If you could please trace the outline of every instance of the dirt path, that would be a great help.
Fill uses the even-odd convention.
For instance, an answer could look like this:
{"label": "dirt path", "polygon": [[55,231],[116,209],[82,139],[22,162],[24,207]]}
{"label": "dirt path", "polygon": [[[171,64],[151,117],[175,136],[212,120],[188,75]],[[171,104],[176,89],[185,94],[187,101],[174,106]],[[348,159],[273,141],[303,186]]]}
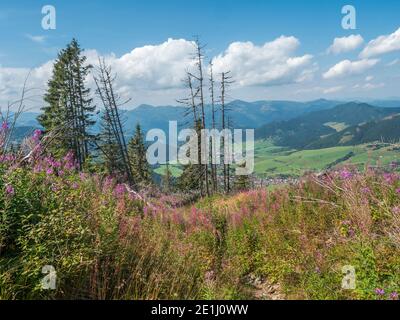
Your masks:
{"label": "dirt path", "polygon": [[252,288],[252,294],[256,300],[284,300],[285,296],[282,292],[281,286],[276,283],[271,283],[266,279],[261,277],[257,277],[253,275],[249,275],[247,279],[249,284]]}

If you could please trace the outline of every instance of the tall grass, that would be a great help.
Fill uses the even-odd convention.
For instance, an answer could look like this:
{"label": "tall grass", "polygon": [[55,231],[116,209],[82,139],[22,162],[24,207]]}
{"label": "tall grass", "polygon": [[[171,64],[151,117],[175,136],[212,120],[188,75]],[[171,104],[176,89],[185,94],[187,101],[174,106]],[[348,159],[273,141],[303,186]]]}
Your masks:
{"label": "tall grass", "polygon": [[[390,172],[367,169],[361,173],[349,168],[317,177],[312,175],[305,177],[295,186],[287,186],[271,191],[263,189],[253,190],[230,196],[216,196],[188,205],[184,195],[167,195],[156,192],[135,194],[125,185],[119,184],[111,177],[78,172],[71,154],[56,160],[42,151],[39,132],[24,144],[29,147],[29,156],[2,154],[0,166],[0,299],[232,299],[253,298],[258,296],[248,276],[256,277],[269,284],[278,283],[281,296],[290,299],[397,299],[400,283],[400,180],[395,168]],[[41,287],[42,269],[46,265],[53,265],[57,273],[56,290],[45,290]],[[343,265],[353,265],[356,271],[356,289],[348,290],[342,289]]]}

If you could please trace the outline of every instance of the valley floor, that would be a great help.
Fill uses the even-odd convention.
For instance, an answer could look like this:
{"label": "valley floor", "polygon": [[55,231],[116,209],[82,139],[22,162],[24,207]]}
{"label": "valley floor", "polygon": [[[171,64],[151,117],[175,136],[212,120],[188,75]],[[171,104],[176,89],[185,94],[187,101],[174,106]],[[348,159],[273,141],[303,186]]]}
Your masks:
{"label": "valley floor", "polygon": [[362,170],[366,165],[373,166],[387,166],[393,162],[400,162],[400,150],[399,145],[395,145],[380,143],[373,143],[355,146],[342,146],[323,149],[309,150],[292,150],[288,148],[276,146],[269,141],[256,141],[255,150],[255,172],[258,176],[263,177],[286,176],[300,176],[307,172],[319,172],[340,165],[353,165]]}

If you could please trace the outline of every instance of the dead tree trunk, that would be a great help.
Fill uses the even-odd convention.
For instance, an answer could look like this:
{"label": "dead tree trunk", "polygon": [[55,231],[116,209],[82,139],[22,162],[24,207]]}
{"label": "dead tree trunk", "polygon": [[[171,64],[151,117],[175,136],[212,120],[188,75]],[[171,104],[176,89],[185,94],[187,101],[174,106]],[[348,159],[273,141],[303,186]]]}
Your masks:
{"label": "dead tree trunk", "polygon": [[[211,109],[212,125],[212,129],[216,129],[215,110],[215,95],[214,88],[215,82],[213,74],[213,64],[211,60],[209,64],[210,66],[210,76],[209,80],[210,84]],[[217,167],[213,160],[216,160],[216,157],[214,157],[214,152],[217,156],[218,155],[218,151],[213,144],[213,140],[211,139],[210,143],[211,165],[211,169],[212,181],[213,191],[216,192],[218,191],[217,172]]]}
{"label": "dead tree trunk", "polygon": [[[229,127],[227,119],[227,115],[228,109],[226,105],[226,91],[228,87],[232,82],[231,80],[230,71],[221,73],[221,97],[220,95],[221,103],[221,112],[222,130],[228,129]],[[226,162],[225,155],[226,143],[231,143],[231,141],[225,141],[225,137],[223,134],[222,141],[222,147],[224,151],[223,167],[224,186],[224,190],[227,194],[230,191],[229,164],[224,163]]]}
{"label": "dead tree trunk", "polygon": [[111,67],[107,66],[103,60],[99,59],[99,64],[97,76],[94,78],[97,88],[96,92],[102,101],[104,109],[110,122],[110,126],[116,142],[117,142],[118,148],[123,164],[125,173],[126,173],[129,183],[134,187],[134,182],[132,170],[130,165],[130,161],[123,129],[119,107],[125,103],[119,103],[120,97],[114,93],[114,84],[115,76],[112,75]]}
{"label": "dead tree trunk", "polygon": [[[203,89],[204,83],[203,70],[202,61],[204,56],[203,55],[202,51],[203,49],[198,38],[195,39],[196,51],[196,56],[198,72],[199,89],[199,93],[201,112],[201,129],[206,129],[205,113],[204,96]],[[209,182],[208,173],[208,160],[204,165],[204,172],[205,184],[207,196],[210,196]],[[208,159],[208,155],[203,156],[202,154],[201,159]],[[203,167],[201,163],[200,165]]]}

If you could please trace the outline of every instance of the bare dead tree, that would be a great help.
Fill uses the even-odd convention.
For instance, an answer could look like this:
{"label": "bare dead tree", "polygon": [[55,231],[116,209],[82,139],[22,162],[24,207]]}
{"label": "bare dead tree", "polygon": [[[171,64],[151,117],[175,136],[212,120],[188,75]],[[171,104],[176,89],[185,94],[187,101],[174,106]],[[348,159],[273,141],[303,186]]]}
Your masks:
{"label": "bare dead tree", "polygon": [[[196,63],[197,71],[197,75],[190,74],[198,81],[198,85],[199,95],[198,95],[201,114],[201,123],[200,130],[206,128],[205,113],[205,104],[204,91],[203,93],[204,87],[203,62],[204,56],[203,51],[205,47],[200,42],[199,37],[195,37],[194,43],[195,45],[195,52],[194,59]],[[210,194],[209,182],[208,171],[208,166],[207,161],[204,165],[200,164],[203,168],[205,181],[206,192],[209,197]],[[207,158],[201,155],[201,159]]]}
{"label": "bare dead tree", "polygon": [[188,97],[177,100],[176,100],[179,104],[183,105],[186,109],[185,110],[184,116],[186,117],[187,116],[192,115],[194,128],[197,124],[199,119],[198,114],[197,106],[196,103],[196,99],[199,93],[199,90],[194,88],[193,80],[193,76],[187,70],[186,77],[183,81],[184,82],[184,86],[189,89],[189,95]]}
{"label": "bare dead tree", "polygon": [[[229,71],[221,73],[221,93],[220,97],[221,105],[221,112],[222,130],[229,128],[228,119],[228,114],[229,109],[226,105],[227,89],[229,85],[233,83],[232,78]],[[225,192],[230,192],[229,169],[229,164],[225,164],[225,152],[224,153],[223,173],[224,181],[224,188]],[[226,143],[224,136],[223,138],[222,148],[225,150],[225,145]]]}
{"label": "bare dead tree", "polygon": [[[209,63],[209,75],[210,73],[209,81],[210,87],[209,87],[211,102],[211,111],[212,125],[212,129],[216,129],[215,108],[215,90],[214,92],[215,82],[213,72],[213,63],[212,59]],[[211,138],[210,143],[211,165],[211,172],[212,178],[213,192],[217,192],[218,187],[217,174],[217,167],[215,163],[213,162],[214,158],[214,153],[218,155],[217,151],[213,145],[213,141]]]}
{"label": "bare dead tree", "polygon": [[[186,73],[186,77],[183,81],[186,88],[188,89],[189,93],[188,97],[176,101],[181,104],[185,107],[185,117],[192,115],[193,124],[193,128],[198,134],[201,129],[202,125],[201,110],[199,113],[199,107],[196,102],[199,97],[200,91],[199,87],[196,87],[194,82],[197,78],[191,73],[188,70]],[[189,166],[189,172],[191,176],[192,180],[199,181],[200,183],[200,194],[203,195],[203,182],[202,184],[203,177],[203,173],[201,169],[201,158],[200,135],[198,135],[198,145],[197,160],[199,164],[192,168],[192,165]],[[197,169],[200,168],[200,170]]]}
{"label": "bare dead tree", "polygon": [[[97,74],[94,78],[97,88],[96,93],[102,102],[109,124],[110,130],[114,136],[115,141],[116,141],[125,172],[129,182],[133,187],[135,184],[131,166],[125,137],[119,108],[120,107],[130,101],[130,99],[121,102],[121,97],[114,91],[114,84],[116,77],[112,72],[111,67],[107,65],[103,59],[99,58],[99,65],[97,68]],[[109,157],[112,155],[104,155]]]}

